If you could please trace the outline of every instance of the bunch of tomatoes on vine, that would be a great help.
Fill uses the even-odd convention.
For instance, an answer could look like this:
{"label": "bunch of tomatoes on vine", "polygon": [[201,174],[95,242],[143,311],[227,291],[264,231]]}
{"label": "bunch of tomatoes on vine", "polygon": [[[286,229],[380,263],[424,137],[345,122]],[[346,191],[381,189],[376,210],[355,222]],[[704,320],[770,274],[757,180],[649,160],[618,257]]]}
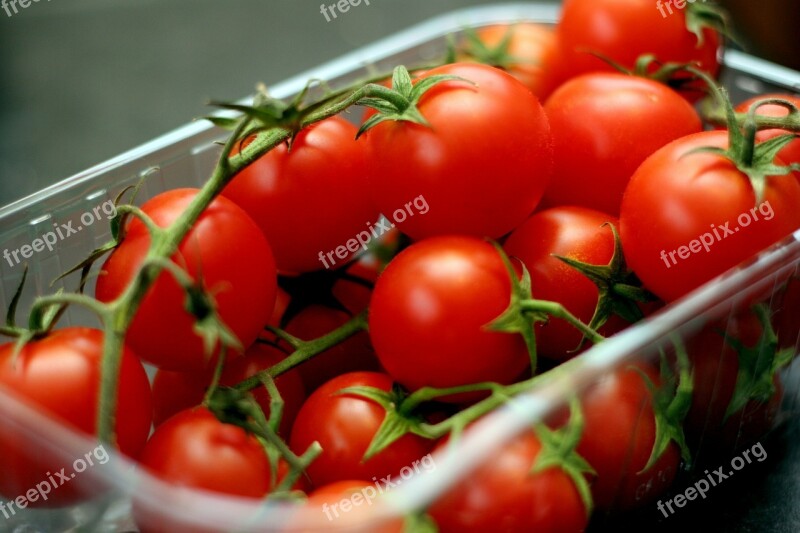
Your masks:
{"label": "bunch of tomatoes on vine", "polygon": [[[320,510],[428,456],[441,457],[477,421],[532,387],[580,362],[580,353],[675,301],[800,228],[800,99],[791,95],[763,95],[734,108],[717,82],[726,18],[720,10],[697,2],[664,19],[648,0],[629,1],[624,10],[607,0],[568,0],[556,28],[525,22],[463,32],[442,64],[399,66],[390,74],[339,90],[311,85],[289,103],[260,90],[252,105],[220,105],[240,113],[236,118],[209,118],[231,132],[204,188],[168,190],[136,206],[136,189],[119,193],[111,240],[63,277],[79,289],[37,298],[24,328],[15,322],[16,296],[1,332],[13,338],[0,348],[0,384],[77,431],[107,443],[167,484],[256,500],[279,501],[297,512],[274,530],[296,530],[311,515],[332,527],[388,531],[584,531],[595,512],[626,513],[662,497],[682,470],[695,464],[691,452],[702,438],[722,455],[762,437],[773,425],[783,393],[779,373],[795,356],[800,319],[799,279],[784,279],[772,312],[759,302],[661,353],[659,361],[640,360],[599,378],[573,401],[504,445],[489,462],[409,516],[375,519],[371,505],[354,508],[328,524]],[[37,452],[13,428],[0,428],[0,494],[13,498],[60,466]],[[181,527],[145,504],[134,501],[134,518],[143,531],[177,531]],[[379,236],[374,230],[378,221],[420,197],[427,206]],[[67,306],[85,306],[96,315],[98,325],[57,327]],[[66,506],[90,497],[78,485],[61,487],[43,506]],[[701,236],[736,221],[741,213],[763,216],[708,245]],[[371,231],[368,245],[354,237]],[[158,369],[150,381],[144,365]]]}

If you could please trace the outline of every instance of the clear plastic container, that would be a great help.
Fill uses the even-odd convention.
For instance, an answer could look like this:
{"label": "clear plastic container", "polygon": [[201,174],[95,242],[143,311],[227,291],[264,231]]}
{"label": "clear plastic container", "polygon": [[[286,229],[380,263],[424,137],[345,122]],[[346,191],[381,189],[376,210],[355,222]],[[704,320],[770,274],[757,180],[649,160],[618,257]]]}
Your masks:
{"label": "clear plastic container", "polygon": [[[418,472],[379,499],[344,519],[331,520],[318,510],[302,514],[286,504],[265,503],[261,505],[239,499],[172,487],[136,470],[133,464],[109,450],[110,460],[87,468],[68,482],[95,496],[75,506],[56,509],[31,509],[0,510],[0,531],[136,531],[131,515],[133,501],[167,531],[313,531],[317,530],[376,531],[382,522],[425,507],[456,485],[469,482],[475,468],[491,463],[499,448],[537,421],[564,409],[574,393],[583,391],[633,362],[657,361],[661,347],[668,350],[677,334],[687,344],[700,329],[734,315],[758,298],[774,313],[781,306],[779,295],[785,280],[800,271],[800,231],[743,265],[713,281],[644,322],[600,344],[576,359],[568,372],[561,372],[474,425],[454,446],[455,454],[435,456],[435,468]],[[36,295],[48,293],[60,286],[73,291],[77,282],[74,276],[51,287],[50,282],[110,236],[102,209],[91,223],[81,217],[149,174],[139,198],[144,199],[170,188],[201,185],[212,170],[219,148],[214,143],[225,135],[205,122],[194,122],[0,210],[1,248],[16,251],[59,225],[71,222],[82,230],[57,241],[52,250],[35,251],[29,259],[29,277],[20,307],[21,317]],[[558,14],[558,5],[524,3],[462,10],[423,23],[270,88],[277,97],[289,97],[298,92],[309,78],[327,79],[334,88],[379,71],[388,71],[397,64],[421,64],[440,57],[446,45],[445,35],[462,29],[512,21],[555,22]],[[30,453],[52,456],[70,469],[97,446],[55,422],[0,389],[0,422],[31,441]],[[732,50],[726,54],[724,81],[736,101],[761,92],[800,88],[800,74]],[[800,392],[800,367],[793,363],[782,372],[783,404],[775,423],[797,411]],[[0,303],[6,308],[22,276],[23,266],[2,258],[0,285]],[[702,464],[724,465],[731,457],[713,454],[701,439],[692,449]],[[64,316],[61,325],[98,325],[95,318],[74,307]],[[680,472],[666,498],[681,493],[696,482],[698,472]],[[653,502],[637,513],[643,524],[663,520]],[[598,511],[591,525],[613,524],[614,517]],[[742,435],[734,429],[734,440]]]}

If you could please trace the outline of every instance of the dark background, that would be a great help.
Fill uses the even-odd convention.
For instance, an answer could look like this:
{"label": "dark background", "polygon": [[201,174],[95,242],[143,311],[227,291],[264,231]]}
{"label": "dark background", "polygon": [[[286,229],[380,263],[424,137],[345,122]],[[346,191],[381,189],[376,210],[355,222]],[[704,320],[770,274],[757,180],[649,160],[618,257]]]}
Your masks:
{"label": "dark background", "polygon": [[[252,92],[256,82],[275,83],[360,46],[441,13],[468,6],[503,2],[488,0],[373,0],[328,23],[320,13],[318,0],[41,0],[10,18],[0,12],[0,206],[16,200],[177,127],[206,112],[204,105],[210,98],[234,100]],[[800,445],[800,425],[796,419],[765,444],[770,458],[713,492],[711,502],[696,502],[649,531],[695,531],[701,522],[711,531],[752,532],[800,532]],[[798,0],[727,0],[746,44],[756,54],[800,70],[800,7]],[[626,530],[624,522],[614,525],[613,530]]]}

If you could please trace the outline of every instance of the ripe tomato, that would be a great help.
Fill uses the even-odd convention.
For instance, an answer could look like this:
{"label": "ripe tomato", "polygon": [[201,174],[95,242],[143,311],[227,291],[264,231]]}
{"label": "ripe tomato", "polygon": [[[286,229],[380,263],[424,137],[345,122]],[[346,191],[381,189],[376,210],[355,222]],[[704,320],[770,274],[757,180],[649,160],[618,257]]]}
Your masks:
{"label": "ripe tomato", "polygon": [[510,532],[527,531],[563,533],[584,531],[588,523],[587,510],[573,481],[561,468],[554,466],[537,473],[530,472],[543,446],[532,432],[527,432],[502,447],[489,461],[470,474],[469,480],[458,484],[432,505],[430,513],[437,523],[442,533],[455,532],[478,532],[491,531]]}
{"label": "ripe tomato", "polygon": [[[666,491],[676,475],[680,460],[679,448],[672,441],[663,454],[648,470],[641,472],[648,462],[653,448],[656,434],[656,425],[651,395],[642,376],[632,367],[627,367],[603,377],[580,397],[585,421],[583,436],[577,448],[578,453],[585,458],[598,474],[591,488],[595,505],[602,510],[626,510],[649,503]],[[647,375],[658,386],[658,373],[649,366],[639,365],[639,369]]]}
{"label": "ripe tomato", "polygon": [[[326,382],[343,373],[370,370],[381,370],[370,342],[369,335],[365,332],[360,332],[355,335],[306,361],[297,368],[307,391],[313,391]],[[288,333],[302,340],[312,340],[322,336],[345,324],[352,317],[343,311],[319,305],[311,305],[300,312],[290,321],[286,328]]]}
{"label": "ripe tomato", "polygon": [[[762,403],[753,399],[725,420],[725,414],[734,396],[740,371],[739,354],[731,343],[738,341],[743,343],[744,349],[755,348],[759,350],[758,357],[767,357],[767,346],[757,346],[763,330],[755,314],[748,312],[729,319],[726,324],[712,324],[687,343],[686,349],[691,361],[695,384],[691,406],[685,421],[687,437],[694,443],[699,443],[712,452],[710,458],[717,458],[721,453],[728,453],[738,447],[753,444],[774,427],[783,395],[783,389],[778,376],[774,375],[775,392],[768,401]],[[726,342],[724,335],[730,337]]]}
{"label": "ripe tomato", "polygon": [[405,435],[367,461],[362,461],[364,455],[385,417],[386,410],[374,401],[351,394],[338,394],[341,389],[358,386],[375,388],[385,391],[391,391],[392,379],[384,374],[369,372],[353,372],[335,378],[317,389],[307,400],[297,416],[290,440],[290,446],[295,453],[301,454],[315,441],[319,442],[323,451],[307,470],[311,483],[316,487],[337,481],[353,479],[368,481],[395,475],[405,466],[409,466],[427,454],[432,443],[418,436],[410,434]]}
{"label": "ripe tomato", "polygon": [[298,515],[284,531],[318,531],[329,529],[378,533],[400,533],[404,531],[402,519],[387,519],[379,517],[373,506],[373,500],[381,494],[375,484],[361,480],[342,480],[321,487],[313,491],[306,502],[298,508]]}
{"label": "ripe tomato", "polygon": [[510,64],[501,66],[526,86],[543,102],[555,88],[558,82],[556,77],[558,61],[558,45],[555,32],[551,27],[534,23],[521,23],[512,25],[497,25],[481,29],[476,36],[491,50],[498,46],[510,35],[506,52],[510,59]]}
{"label": "ripe tomato", "polygon": [[370,184],[376,206],[387,216],[422,195],[430,207],[429,212],[397,221],[399,230],[415,239],[453,233],[497,238],[508,232],[521,222],[536,208],[551,177],[552,165],[552,150],[548,124],[541,105],[525,86],[508,74],[492,67],[478,64],[450,64],[431,70],[417,80],[437,75],[455,75],[471,81],[475,86],[462,81],[448,81],[437,85],[422,96],[418,108],[431,127],[403,121],[387,121],[379,124],[365,134],[370,162]]}
{"label": "ripe tomato", "polygon": [[[357,128],[342,118],[332,117],[303,130],[297,135],[290,151],[285,144],[278,146],[244,169],[225,189],[222,194],[242,207],[256,222],[266,236],[273,250],[279,270],[283,273],[300,273],[326,268],[318,254],[326,254],[344,245],[377,220],[379,213],[372,207],[366,182],[367,167],[364,144],[355,140]],[[334,267],[343,265],[347,261],[334,256],[336,263],[327,266]],[[361,249],[359,244],[346,252],[350,257]]]}
{"label": "ripe tomato", "polygon": [[[644,54],[652,54],[661,62],[698,63],[700,68],[715,76],[719,73],[720,64],[717,54],[721,39],[715,31],[704,28],[702,45],[696,35],[687,30],[687,12],[692,9],[691,3],[683,10],[675,9],[671,2],[655,3],[651,0],[566,0],[563,6],[562,17],[557,29],[561,58],[561,73],[563,81],[591,71],[614,71],[613,67],[591,53],[600,54],[632,70],[637,59]],[[703,95],[698,90],[686,94],[694,99]],[[675,10],[669,15],[666,4]]]}
{"label": "ripe tomato", "polygon": [[[185,238],[173,260],[195,278],[202,276],[204,286],[213,297],[220,317],[246,347],[252,344],[271,316],[275,304],[277,281],[274,262],[269,245],[257,226],[243,210],[225,198],[217,198],[209,205]],[[145,297],[127,333],[126,340],[142,359],[167,370],[195,371],[210,367],[213,361],[204,354],[202,339],[194,332],[195,318],[185,309],[186,295],[170,273],[162,272]],[[150,236],[142,222],[134,218],[123,241],[106,260],[97,282],[96,297],[105,302],[114,300],[122,294],[137,273],[150,245]],[[166,227],[179,217],[196,195],[195,189],[176,189],[158,195],[144,204],[141,209],[160,227]]]}
{"label": "ripe tomato", "polygon": [[[17,357],[13,358],[14,342],[0,346],[0,384],[12,393],[81,433],[96,436],[96,420],[100,385],[103,333],[99,330],[77,327],[71,327],[56,331],[26,344]],[[117,391],[117,402],[114,429],[116,436],[116,445],[122,453],[135,458],[141,452],[150,430],[152,415],[152,408],[150,387],[142,364],[130,349],[125,348],[122,353]],[[41,447],[31,443],[30,438],[18,433],[12,426],[5,425],[0,428],[0,494],[9,498],[24,494],[38,483],[48,479],[48,474],[59,472],[70,463],[62,458],[44,453]],[[41,499],[31,506],[56,506],[71,503],[80,498],[81,488],[76,478],[73,483],[55,487],[46,501]]]}
{"label": "ripe tomato", "polygon": [[[210,491],[233,496],[260,499],[275,488],[271,481],[271,468],[265,451],[255,436],[236,426],[220,422],[210,411],[202,406],[178,413],[156,429],[141,455],[140,464],[147,472],[165,482],[176,486]],[[163,516],[144,501],[134,503],[134,518],[144,533],[195,531],[179,524],[171,524],[171,516]],[[285,468],[281,465],[278,470],[277,482],[285,475]]]}
{"label": "ripe tomato", "polygon": [[574,78],[558,88],[545,105],[554,143],[555,175],[545,194],[544,203],[549,206],[576,205],[587,207],[618,216],[624,190],[630,178],[643,161],[659,148],[678,138],[702,131],[702,123],[695,109],[676,92],[663,84],[643,78],[617,73],[598,72]]}
{"label": "ripe tomato", "polygon": [[370,336],[381,364],[393,378],[412,391],[425,386],[445,388],[486,381],[493,381],[506,384],[512,382],[529,364],[527,348],[521,335],[489,331],[487,325],[503,313],[509,305],[511,296],[511,280],[501,257],[490,243],[474,237],[447,236],[427,239],[412,245],[397,256],[382,273],[373,291],[369,318]]}
{"label": "ripe tomato", "polygon": [[[736,111],[740,113],[747,113],[752,105],[759,100],[777,98],[789,101],[800,108],[800,96],[785,94],[765,94],[750,98],[736,107]],[[787,164],[794,163],[800,163],[800,139],[796,139],[791,142],[778,153],[780,160]],[[780,117],[787,116],[789,111],[784,107],[776,105],[766,105],[758,108],[757,114],[772,117]],[[788,131],[777,129],[764,130],[759,132],[758,137],[759,141],[765,141],[778,136],[790,133]],[[800,173],[796,173],[796,174],[800,180]]]}
{"label": "ripe tomato", "polygon": [[[154,424],[158,426],[179,412],[200,405],[212,380],[212,372],[194,373],[183,373],[160,370],[156,374],[153,384],[154,414]],[[273,366],[285,358],[286,354],[273,346],[257,342],[248,349],[243,356],[232,361],[226,365],[220,380],[221,385],[232,386],[260,372]],[[280,431],[282,435],[289,436],[294,419],[305,398],[305,390],[300,376],[295,368],[282,374],[275,379],[276,386],[284,402]],[[254,391],[254,395],[266,417],[270,414],[270,396],[262,386]]]}
{"label": "ripe tomato", "polygon": [[752,256],[800,227],[800,185],[793,175],[767,177],[763,203],[756,205],[755,195],[749,179],[730,162],[714,154],[688,152],[706,146],[728,148],[728,139],[726,131],[710,131],[684,137],[662,148],[645,161],[632,178],[625,192],[620,215],[620,233],[627,261],[648,289],[666,301],[675,300]]}
{"label": "ripe tomato", "polygon": [[[596,211],[580,207],[558,207],[536,213],[512,233],[505,242],[504,248],[508,255],[522,261],[530,272],[533,298],[544,300],[557,301],[586,325],[590,322],[597,306],[599,293],[597,286],[584,275],[560,260],[555,255],[566,257],[594,265],[607,265],[612,258],[615,245],[612,229],[606,223],[619,225],[615,217]],[[558,360],[565,360],[574,355],[582,337],[581,333],[564,320],[553,318],[547,323],[537,323],[535,327],[538,352],[543,356]],[[603,335],[612,335],[627,325],[620,317],[613,316],[599,332]]]}

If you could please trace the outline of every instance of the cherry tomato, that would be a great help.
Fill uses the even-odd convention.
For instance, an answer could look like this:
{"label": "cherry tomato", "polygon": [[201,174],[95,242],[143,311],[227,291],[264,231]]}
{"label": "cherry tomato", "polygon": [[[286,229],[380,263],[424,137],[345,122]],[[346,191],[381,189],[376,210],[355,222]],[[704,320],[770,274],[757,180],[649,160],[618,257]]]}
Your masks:
{"label": "cherry tomato", "polygon": [[[79,432],[92,436],[96,436],[96,420],[100,389],[101,365],[103,346],[103,334],[100,330],[78,327],[71,327],[55,331],[40,339],[30,341],[14,356],[14,342],[0,346],[0,385],[40,410]],[[117,446],[122,453],[134,458],[139,455],[149,434],[152,417],[152,404],[150,388],[144,368],[133,352],[127,346],[122,352],[117,390],[117,401],[114,428]],[[63,472],[62,467],[70,467],[70,461],[50,453],[13,427],[5,424],[0,429],[0,494],[14,499],[48,478],[49,473]],[[80,499],[82,490],[88,488],[79,484],[79,479],[70,478],[71,484],[56,485],[47,499],[29,500],[31,506],[56,506],[68,504]]]}
{"label": "cherry tomato", "polygon": [[[379,124],[365,134],[370,162],[370,186],[376,206],[388,217],[392,216],[401,231],[415,239],[453,233],[497,238],[508,232],[521,222],[536,208],[551,177],[552,165],[552,150],[548,124],[541,105],[525,86],[508,74],[492,67],[478,64],[450,64],[431,70],[417,80],[437,75],[456,75],[476,84],[456,80],[440,83],[423,95],[417,107],[431,127],[403,121],[387,121]],[[430,206],[428,212],[394,218],[393,213],[405,212],[404,205],[420,197]]]}
{"label": "cherry tomato", "polygon": [[642,164],[631,179],[624,196],[620,215],[620,235],[628,264],[648,289],[667,302],[675,300],[754,255],[800,227],[800,185],[793,175],[767,177],[763,201],[757,204],[750,180],[730,162],[715,154],[688,152],[701,147],[728,148],[727,131],[708,131],[682,138],[660,149]]}
{"label": "cherry tomato", "polygon": [[298,517],[284,531],[317,531],[327,529],[354,531],[368,531],[376,533],[400,533],[404,531],[402,519],[382,519],[375,510],[374,499],[381,495],[375,484],[361,480],[342,480],[320,487],[311,493],[306,503],[298,508]]}
{"label": "cherry tomato", "polygon": [[[643,471],[651,455],[656,435],[656,424],[651,395],[642,376],[632,367],[627,367],[601,378],[580,397],[585,423],[583,436],[577,448],[578,453],[585,458],[598,474],[591,488],[595,505],[602,510],[625,510],[647,504],[666,492],[676,475],[680,460],[679,449],[672,441],[659,459],[648,469]],[[645,373],[658,386],[659,382],[658,373],[649,366],[639,365],[638,370]]]}
{"label": "cherry tomato", "polygon": [[[299,273],[344,265],[345,261],[335,257],[336,262],[326,266],[319,257],[344,246],[378,219],[378,213],[372,206],[366,181],[367,167],[364,144],[355,140],[357,128],[340,117],[332,117],[303,130],[296,136],[290,151],[285,144],[278,146],[244,169],[223,191],[223,195],[237,203],[256,221],[272,247],[279,270],[283,273]],[[350,256],[362,249],[357,242],[346,253]]]}
{"label": "cherry tomato", "polygon": [[482,532],[487,531],[510,532],[527,531],[563,533],[584,531],[588,523],[587,510],[573,481],[561,468],[554,466],[537,473],[531,472],[542,447],[539,441],[532,432],[527,432],[506,444],[488,461],[471,474],[468,480],[458,484],[432,505],[430,513],[437,523],[441,532]]}
{"label": "cherry tomato", "polygon": [[678,138],[702,131],[702,123],[695,109],[677,93],[663,84],[643,78],[617,73],[594,73],[574,78],[558,88],[545,105],[554,141],[554,177],[545,194],[544,203],[549,206],[576,205],[587,207],[618,216],[624,190],[630,178],[643,161],[659,148]]}
{"label": "cherry tomato", "polygon": [[[192,277],[202,276],[204,286],[214,299],[219,316],[245,346],[251,345],[270,318],[275,304],[277,281],[274,262],[269,245],[257,226],[243,210],[227,199],[218,197],[205,210],[183,241],[173,261],[185,268]],[[179,371],[196,371],[212,366],[213,360],[205,355],[201,338],[194,331],[195,318],[185,309],[186,295],[170,273],[162,272],[143,300],[126,335],[126,340],[141,358],[161,368]],[[97,280],[96,297],[107,303],[119,297],[137,273],[148,251],[150,236],[142,222],[134,218],[123,241],[112,253],[102,267],[103,274]],[[144,204],[141,209],[160,227],[166,227],[177,219],[198,193],[192,189],[176,189],[158,195]]]}
{"label": "cherry tomato", "polygon": [[385,417],[385,409],[373,401],[353,394],[338,394],[341,390],[350,387],[371,387],[390,392],[392,385],[392,379],[384,374],[369,372],[352,372],[333,379],[316,390],[307,400],[297,416],[290,440],[291,449],[296,453],[301,454],[315,441],[319,442],[323,451],[307,470],[311,483],[317,487],[337,481],[352,479],[372,481],[397,474],[404,466],[409,466],[427,454],[432,443],[418,436],[411,434],[405,435],[367,461],[362,460],[364,455]]}
{"label": "cherry tomato", "polygon": [[486,381],[510,384],[530,363],[522,335],[487,330],[487,325],[503,313],[510,304],[511,280],[499,254],[488,242],[473,237],[447,236],[427,239],[414,244],[399,254],[382,273],[373,291],[369,318],[370,336],[381,364],[393,378],[412,391],[425,386],[445,388]]}
{"label": "cherry tomato", "polygon": [[[732,343],[741,341],[744,349],[757,347],[763,329],[754,313],[750,312],[729,319],[726,324],[712,324],[688,342],[686,348],[692,364],[694,379],[694,388],[691,407],[685,421],[686,433],[691,442],[703,445],[713,452],[712,458],[719,457],[720,453],[730,452],[737,447],[754,443],[774,427],[782,398],[783,389],[778,377],[774,375],[775,392],[767,402],[750,401],[743,407],[726,419],[725,415],[733,398],[740,370],[739,355]],[[768,353],[762,352],[758,357],[765,357]]]}
{"label": "cherry tomato", "polygon": [[[618,226],[616,218],[597,211],[579,207],[559,207],[536,213],[510,235],[504,245],[507,254],[522,261],[530,272],[533,297],[542,300],[557,301],[586,325],[590,322],[597,306],[599,293],[597,286],[584,275],[554,256],[558,255],[594,265],[608,265],[614,253],[614,236],[609,223]],[[553,317],[548,323],[538,323],[535,327],[538,352],[543,356],[558,360],[565,360],[574,355],[583,335],[567,322]],[[624,328],[628,323],[613,315],[599,333],[610,335]]]}
{"label": "cherry tomato", "polygon": [[[702,44],[696,35],[687,30],[687,12],[693,9],[690,3],[684,10],[677,10],[672,2],[655,3],[651,0],[566,0],[563,6],[562,17],[557,28],[561,59],[560,68],[562,79],[566,80],[582,74],[594,71],[614,71],[614,67],[592,54],[600,54],[631,70],[640,56],[647,54],[654,55],[662,63],[697,63],[700,68],[715,76],[719,73],[720,64],[717,55],[720,39],[716,31],[707,28],[702,31],[703,39]],[[683,92],[690,98],[696,99],[703,95],[695,89]]]}
{"label": "cherry tomato", "polygon": [[481,29],[476,36],[489,48],[494,48],[501,44],[510,34],[510,38],[506,52],[511,60],[511,65],[504,65],[507,71],[527,87],[543,102],[555,88],[558,82],[556,76],[558,61],[558,44],[555,32],[551,27],[534,23],[521,23],[512,25],[497,25]]}

